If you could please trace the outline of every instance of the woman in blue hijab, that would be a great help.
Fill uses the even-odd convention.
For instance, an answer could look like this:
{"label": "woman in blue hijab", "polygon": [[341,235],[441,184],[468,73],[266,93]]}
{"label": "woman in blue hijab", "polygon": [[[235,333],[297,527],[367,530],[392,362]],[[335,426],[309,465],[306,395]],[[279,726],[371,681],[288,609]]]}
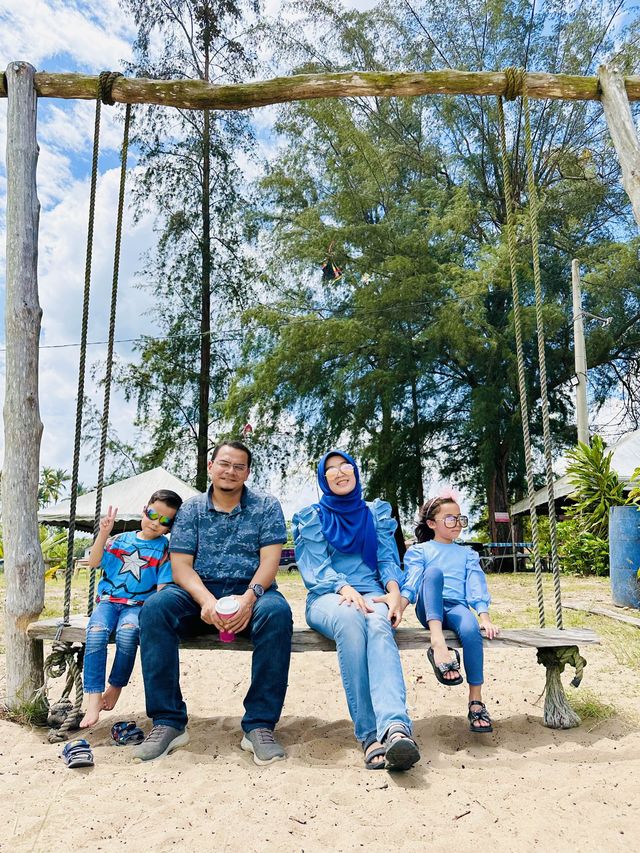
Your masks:
{"label": "woman in blue hijab", "polygon": [[306,616],[309,626],[335,641],[342,680],[356,737],[362,744],[366,769],[407,770],[419,760],[420,754],[412,735],[411,723],[406,708],[406,693],[399,654],[393,634],[402,617],[400,590],[401,575],[394,533],[396,526],[389,503],[378,499],[369,504],[363,500],[358,467],[348,453],[332,450],[324,455],[318,464],[318,483],[322,493],[320,501],[296,513],[292,519],[297,563],[308,591]]}

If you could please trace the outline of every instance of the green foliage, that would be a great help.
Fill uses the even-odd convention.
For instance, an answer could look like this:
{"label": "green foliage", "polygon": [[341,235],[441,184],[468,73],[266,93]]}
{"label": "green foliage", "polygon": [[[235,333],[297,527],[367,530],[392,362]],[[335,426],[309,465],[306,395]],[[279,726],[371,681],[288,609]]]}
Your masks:
{"label": "green foliage", "polygon": [[562,571],[585,575],[594,575],[601,576],[609,574],[609,552],[608,537],[604,536],[598,536],[586,529],[578,516],[559,522],[557,526],[559,549],[559,560]]}
{"label": "green foliage", "polygon": [[[218,401],[224,399],[237,359],[238,315],[247,298],[253,276],[253,262],[243,247],[248,202],[238,161],[248,156],[253,148],[253,132],[245,113],[179,110],[150,106],[137,109],[132,140],[139,157],[133,192],[136,215],[153,214],[158,243],[144,262],[140,285],[158,296],[151,314],[163,337],[159,340],[141,337],[135,346],[137,360],[117,366],[115,377],[129,399],[136,400],[140,440],[130,449],[140,471],[165,463],[183,477],[191,477],[197,455],[197,485],[204,489],[209,430],[216,432],[227,428],[220,418]],[[138,32],[128,73],[143,77],[199,79],[218,83],[237,82],[253,75],[256,69],[256,0],[121,0],[121,5],[132,17]]]}
{"label": "green foliage", "polygon": [[72,479],[67,471],[63,469],[55,469],[44,466],[41,471],[38,490],[38,501],[40,508],[44,507],[59,500],[64,490],[64,484]]}
{"label": "green foliage", "polygon": [[[237,426],[250,415],[259,441],[273,439],[277,454],[290,452],[302,440],[311,459],[332,443],[346,444],[362,458],[370,490],[408,509],[421,501],[426,464],[439,467],[441,475],[470,489],[479,507],[488,503],[490,518],[524,490],[524,472],[507,252],[500,235],[505,219],[495,100],[486,98],[440,96],[409,99],[370,99],[298,103],[281,109],[278,129],[285,145],[260,185],[263,203],[257,218],[268,253],[264,304],[248,313],[243,365],[232,388],[227,412],[237,414]],[[574,370],[571,340],[570,264],[575,256],[594,269],[585,286],[587,307],[597,304],[614,319],[607,332],[587,326],[589,361],[599,387],[610,387],[622,361],[638,352],[630,319],[640,307],[638,264],[633,244],[616,243],[631,232],[632,220],[596,103],[532,102],[533,135],[540,202],[541,262],[552,431],[561,446],[574,440],[568,381]],[[518,65],[561,73],[590,73],[611,52],[614,41],[601,3],[589,0],[574,9],[551,3],[535,8],[518,0],[433,2],[409,6],[386,2],[363,15],[309,0],[296,4],[303,17],[280,33],[281,60],[296,61],[300,71],[395,68],[427,70],[435,65],[470,70]],[[508,110],[508,130],[518,225],[518,268],[524,317],[525,367],[533,442],[540,448],[541,422],[534,319],[521,108]],[[639,50],[623,27],[615,36],[623,63],[636,69]],[[320,282],[320,266],[329,253],[345,275],[338,282]]]}
{"label": "green foliage", "polygon": [[589,446],[579,442],[577,447],[567,453],[570,463],[567,469],[567,476],[575,491],[571,496],[573,501],[568,510],[567,514],[570,518],[578,520],[582,530],[606,540],[608,529],[609,509],[613,506],[619,506],[627,503],[622,482],[611,466],[612,451],[606,452],[605,445],[601,437],[596,435]]}

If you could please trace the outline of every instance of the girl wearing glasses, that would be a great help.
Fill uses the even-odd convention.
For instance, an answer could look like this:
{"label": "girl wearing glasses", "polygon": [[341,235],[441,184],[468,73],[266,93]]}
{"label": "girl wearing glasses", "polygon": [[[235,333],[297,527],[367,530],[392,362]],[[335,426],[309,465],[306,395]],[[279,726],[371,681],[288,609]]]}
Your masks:
{"label": "girl wearing glasses", "polygon": [[[460,513],[460,506],[451,497],[437,497],[424,504],[420,511],[415,531],[418,544],[411,546],[406,552],[404,562],[406,576],[401,590],[403,611],[409,603],[415,603],[418,620],[431,632],[431,644],[427,654],[437,679],[444,685],[451,686],[461,684],[460,659],[457,649],[448,649],[443,633],[443,628],[452,630],[457,634],[462,644],[465,670],[469,687],[468,719],[470,731],[476,733],[492,732],[492,722],[482,698],[483,670],[483,640],[480,627],[488,639],[493,639],[500,631],[491,621],[488,613],[490,597],[478,554],[471,547],[455,544],[462,530],[468,526],[468,518]],[[471,608],[476,611],[478,618],[471,612]],[[451,651],[455,652],[455,661],[451,656]]]}
{"label": "girl wearing glasses", "polygon": [[297,563],[307,589],[306,618],[309,626],[335,642],[343,685],[357,740],[362,744],[366,769],[407,770],[419,760],[420,754],[412,735],[411,723],[406,708],[406,694],[400,659],[392,630],[401,622],[400,569],[394,534],[396,527],[389,503],[379,500],[367,503],[363,500],[358,469],[353,458],[344,452],[332,451],[323,456],[318,466],[318,484],[323,494],[319,502],[300,511],[292,518]]}
{"label": "girl wearing glasses", "polygon": [[[138,619],[140,607],[151,594],[172,580],[167,534],[183,499],[172,490],[158,490],[152,494],[144,510],[139,531],[127,531],[109,539],[117,516],[117,508],[109,506],[107,514],[100,520],[99,530],[88,558],[89,566],[102,568],[102,576],[98,586],[96,604],[87,627],[84,661],[84,691],[88,698],[88,706],[79,727],[88,728],[97,723],[101,711],[113,709],[124,686],[128,683],[134,665],[139,639]],[[106,691],[105,682],[108,641],[115,631],[115,655]]]}

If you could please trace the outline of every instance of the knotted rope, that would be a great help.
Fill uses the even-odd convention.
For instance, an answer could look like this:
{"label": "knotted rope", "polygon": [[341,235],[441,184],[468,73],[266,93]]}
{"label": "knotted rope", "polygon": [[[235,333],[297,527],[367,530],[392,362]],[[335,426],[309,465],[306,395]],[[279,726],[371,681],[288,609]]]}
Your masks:
{"label": "knotted rope", "polygon": [[113,86],[116,80],[123,75],[121,72],[114,72],[104,71],[99,73],[99,92],[102,103],[106,105],[114,105],[115,101],[112,95]]}
{"label": "knotted rope", "polygon": [[[48,656],[44,666],[45,678],[45,690],[48,678],[60,678],[67,672],[67,677],[64,690],[58,702],[51,705],[47,722],[51,726],[48,736],[49,743],[54,743],[66,740],[70,732],[79,728],[79,724],[82,717],[81,707],[83,698],[83,692],[81,672],[84,653],[84,646],[66,642],[54,641],[51,653]],[[69,697],[71,690],[75,684],[75,702],[70,701]]]}
{"label": "knotted rope", "polygon": [[508,67],[504,69],[505,79],[505,91],[503,96],[505,100],[509,101],[513,100],[519,96],[523,96],[526,92],[526,72],[524,68]]}
{"label": "knotted rope", "polygon": [[578,687],[583,677],[584,668],[587,664],[586,659],[581,656],[577,646],[568,646],[570,647],[550,648],[539,648],[537,654],[537,662],[543,665],[547,668],[554,667],[558,669],[559,673],[563,672],[566,665],[572,666],[575,670],[575,674],[571,682],[572,687]]}

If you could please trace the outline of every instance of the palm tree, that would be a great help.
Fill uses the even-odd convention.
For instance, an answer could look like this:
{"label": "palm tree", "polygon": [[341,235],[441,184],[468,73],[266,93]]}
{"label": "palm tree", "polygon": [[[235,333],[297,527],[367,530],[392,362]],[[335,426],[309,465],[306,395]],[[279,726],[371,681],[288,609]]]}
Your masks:
{"label": "palm tree", "polygon": [[65,483],[71,479],[69,473],[63,468],[54,469],[46,466],[42,468],[38,491],[38,502],[41,509],[49,504],[57,502],[63,491]]}

